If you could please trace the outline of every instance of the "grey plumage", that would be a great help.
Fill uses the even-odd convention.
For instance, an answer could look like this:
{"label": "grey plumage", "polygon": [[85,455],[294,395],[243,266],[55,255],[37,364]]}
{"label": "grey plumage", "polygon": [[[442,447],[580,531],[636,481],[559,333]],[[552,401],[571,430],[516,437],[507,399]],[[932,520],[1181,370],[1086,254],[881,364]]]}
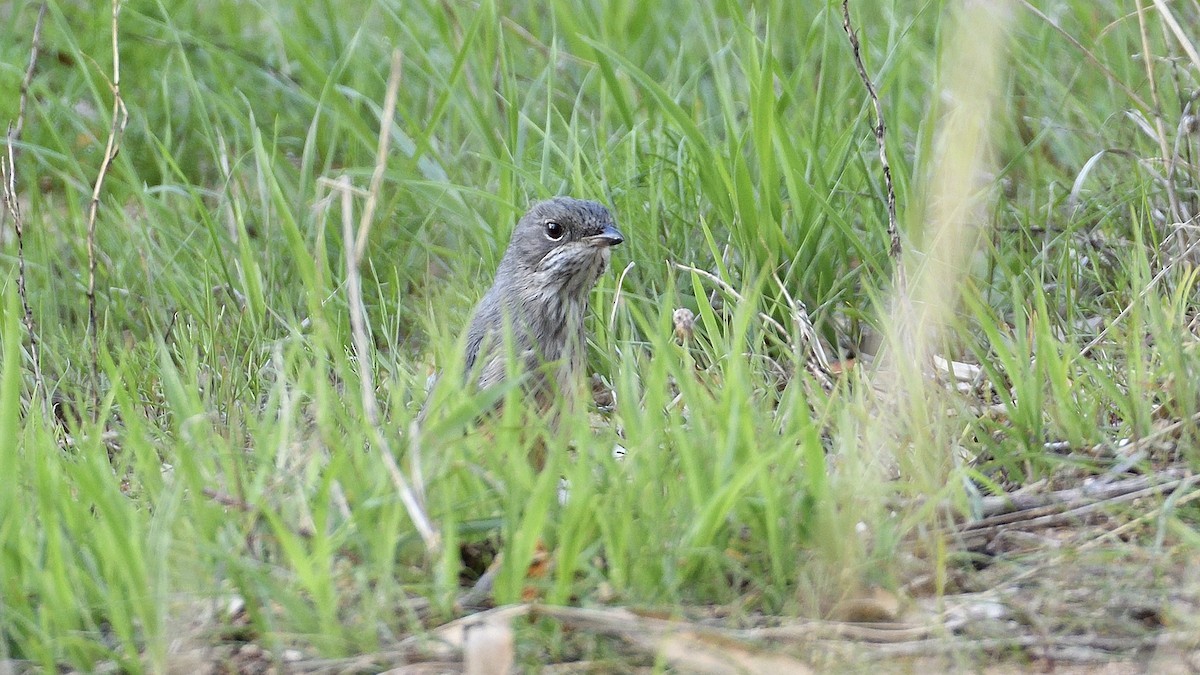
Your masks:
{"label": "grey plumage", "polygon": [[[584,384],[586,349],[585,321],[589,293],[608,265],[611,247],[625,240],[608,209],[598,202],[561,197],[534,204],[517,223],[492,285],[476,307],[467,331],[464,372],[468,383],[483,389],[504,382],[510,373],[506,357],[511,354],[519,359],[515,370],[529,376],[525,389],[542,409],[549,409],[557,396],[571,398]],[[504,343],[507,334],[512,344]]]}

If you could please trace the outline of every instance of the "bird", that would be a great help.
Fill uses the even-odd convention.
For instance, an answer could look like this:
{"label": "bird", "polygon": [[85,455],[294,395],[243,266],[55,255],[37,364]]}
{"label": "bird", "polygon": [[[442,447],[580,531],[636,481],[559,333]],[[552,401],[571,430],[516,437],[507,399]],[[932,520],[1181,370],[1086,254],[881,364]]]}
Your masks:
{"label": "bird", "polygon": [[[496,272],[493,283],[475,307],[466,331],[464,366],[465,384],[480,391],[506,383],[512,371],[521,376],[523,390],[538,413],[550,415],[556,405],[571,406],[585,389],[588,295],[610,264],[611,248],[625,241],[609,208],[598,202],[561,196],[533,204],[517,223]],[[510,368],[509,357],[516,357],[515,368]]]}
{"label": "bird", "polygon": [[[609,266],[612,248],[625,240],[609,209],[599,202],[561,196],[533,204],[516,224],[491,286],[474,309],[465,334],[464,369],[465,385],[482,390],[507,384],[511,373],[518,373],[524,393],[536,414],[542,415],[553,434],[563,413],[576,405],[590,381],[586,376],[587,335],[585,323],[590,292]],[[501,559],[498,555],[477,585],[458,602],[465,607],[476,603],[490,591],[491,580],[498,572]],[[541,437],[531,439],[528,459],[535,470],[542,471],[546,464],[547,445]],[[561,477],[559,500],[564,499]],[[503,405],[497,402],[492,414]]]}

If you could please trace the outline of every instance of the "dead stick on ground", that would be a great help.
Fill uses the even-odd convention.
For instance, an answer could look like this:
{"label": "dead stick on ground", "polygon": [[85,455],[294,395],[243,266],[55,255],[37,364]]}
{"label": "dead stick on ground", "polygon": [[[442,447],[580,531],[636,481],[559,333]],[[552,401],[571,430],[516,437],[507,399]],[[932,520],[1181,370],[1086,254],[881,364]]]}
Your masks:
{"label": "dead stick on ground", "polygon": [[890,244],[889,254],[895,270],[895,286],[898,297],[907,298],[907,286],[902,259],[902,247],[897,224],[896,201],[890,165],[887,158],[886,135],[886,127],[883,109],[875,88],[866,70],[861,54],[860,44],[851,22],[849,10],[849,0],[842,0],[843,27],[849,39],[853,54],[855,65],[874,107],[876,122],[874,130],[885,185],[888,220],[887,232]]}
{"label": "dead stick on ground", "polygon": [[95,292],[95,275],[96,269],[95,238],[96,220],[103,182],[118,152],[128,119],[128,112],[120,92],[120,68],[118,30],[120,0],[112,0],[111,35],[113,66],[113,73],[110,85],[113,95],[112,119],[103,160],[96,179],[88,211],[87,224],[88,285],[87,289],[89,332],[92,351],[92,372],[93,416],[97,415],[99,406],[98,327]]}
{"label": "dead stick on ground", "polygon": [[1064,511],[1037,516],[1024,520],[977,528],[960,532],[968,547],[981,541],[988,541],[1005,531],[1026,531],[1075,523],[1085,517],[1094,515],[1114,505],[1132,501],[1146,497],[1158,496],[1176,490],[1185,481],[1177,480],[1080,506]]}
{"label": "dead stick on ground", "polygon": [[30,57],[20,86],[18,113],[15,123],[9,126],[6,137],[7,166],[4,159],[0,157],[0,182],[2,186],[3,200],[13,219],[18,248],[18,271],[17,286],[23,312],[23,322],[29,339],[34,381],[34,398],[40,400],[43,414],[48,414],[48,405],[44,381],[40,366],[39,346],[31,308],[28,299],[26,279],[26,263],[24,253],[24,222],[17,197],[16,184],[15,145],[19,141],[24,126],[29,92],[40,49],[41,34],[47,3],[43,2],[40,6],[31,41]]}
{"label": "dead stick on ground", "polygon": [[[440,547],[440,537],[425,512],[420,494],[412,488],[412,483],[397,464],[386,436],[381,430],[378,403],[375,396],[372,372],[373,363],[363,302],[360,268],[373,219],[386,162],[392,123],[394,116],[401,72],[401,54],[397,49],[393,54],[391,68],[380,125],[380,135],[375,167],[356,236],[353,221],[353,190],[348,177],[343,176],[337,183],[342,195],[342,220],[347,269],[347,292],[349,301],[353,343],[358,359],[362,401],[372,439],[408,513],[424,542],[429,556],[435,557]],[[416,442],[410,446],[414,452],[419,450]],[[412,466],[420,467],[420,463],[417,459]],[[424,482],[418,479],[415,484],[421,486]]]}

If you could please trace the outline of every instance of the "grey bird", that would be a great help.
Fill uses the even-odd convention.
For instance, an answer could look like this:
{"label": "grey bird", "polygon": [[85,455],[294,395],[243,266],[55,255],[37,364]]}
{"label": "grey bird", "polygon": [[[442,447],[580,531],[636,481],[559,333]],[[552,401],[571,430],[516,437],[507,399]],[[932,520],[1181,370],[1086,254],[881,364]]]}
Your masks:
{"label": "grey bird", "polygon": [[[506,357],[509,353],[520,359],[516,370],[530,375],[526,388],[542,410],[548,409],[556,398],[570,398],[583,387],[586,362],[585,319],[590,291],[609,265],[610,247],[625,241],[609,210],[599,202],[559,197],[535,204],[517,223],[492,285],[477,306],[467,332],[465,362],[467,377],[482,389],[504,382],[510,373]],[[511,346],[505,344],[506,330],[511,337]]]}

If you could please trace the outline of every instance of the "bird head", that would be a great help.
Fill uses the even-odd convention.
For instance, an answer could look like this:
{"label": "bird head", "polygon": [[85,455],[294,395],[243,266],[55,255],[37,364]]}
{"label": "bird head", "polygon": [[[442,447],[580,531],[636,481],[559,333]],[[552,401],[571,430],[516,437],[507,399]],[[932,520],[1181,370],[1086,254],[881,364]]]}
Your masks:
{"label": "bird head", "polygon": [[558,197],[533,205],[517,224],[500,267],[500,274],[511,274],[537,286],[538,294],[587,293],[607,267],[610,255],[610,247],[622,243],[624,238],[608,209],[598,202],[563,197]]}

